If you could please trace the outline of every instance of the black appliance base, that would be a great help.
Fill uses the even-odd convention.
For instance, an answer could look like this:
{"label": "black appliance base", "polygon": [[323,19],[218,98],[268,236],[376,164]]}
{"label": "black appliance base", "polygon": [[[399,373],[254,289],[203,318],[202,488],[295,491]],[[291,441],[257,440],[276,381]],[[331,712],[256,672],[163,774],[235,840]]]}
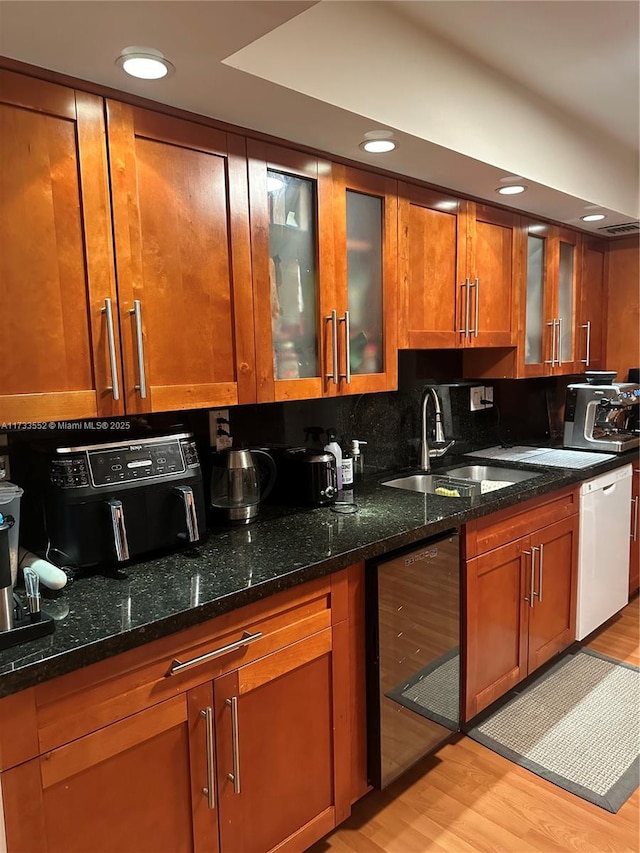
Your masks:
{"label": "black appliance base", "polygon": [[54,619],[42,611],[40,621],[35,622],[31,622],[28,615],[19,621],[13,629],[6,631],[0,633],[0,650],[4,650],[13,646],[48,635],[54,631]]}

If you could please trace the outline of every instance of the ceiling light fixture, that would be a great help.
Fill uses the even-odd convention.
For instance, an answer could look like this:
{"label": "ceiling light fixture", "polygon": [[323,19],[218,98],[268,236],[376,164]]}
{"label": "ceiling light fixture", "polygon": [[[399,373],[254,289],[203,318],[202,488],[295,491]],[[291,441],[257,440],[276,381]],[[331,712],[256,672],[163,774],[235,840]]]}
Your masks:
{"label": "ceiling light fixture", "polygon": [[587,222],[591,222],[603,220],[607,215],[600,213],[596,214],[591,214],[585,215],[580,217],[582,221]]}
{"label": "ceiling light fixture", "polygon": [[358,146],[369,153],[387,153],[395,149],[397,144],[393,138],[393,132],[386,130],[376,130],[364,132],[364,139]]}
{"label": "ceiling light fixture", "polygon": [[123,49],[116,62],[125,72],[131,76],[142,79],[159,79],[168,75],[174,68],[161,52],[152,48],[132,46]]}
{"label": "ceiling light fixture", "polygon": [[527,186],[523,185],[506,185],[495,189],[499,194],[508,195],[514,195],[522,193],[527,190]]}

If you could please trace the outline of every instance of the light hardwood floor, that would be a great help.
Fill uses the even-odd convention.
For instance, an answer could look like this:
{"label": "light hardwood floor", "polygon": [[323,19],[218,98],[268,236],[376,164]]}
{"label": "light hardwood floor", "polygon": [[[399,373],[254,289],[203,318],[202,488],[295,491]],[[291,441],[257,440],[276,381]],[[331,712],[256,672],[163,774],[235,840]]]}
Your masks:
{"label": "light hardwood floor", "polygon": [[[459,737],[419,764],[384,792],[373,791],[354,805],[352,816],[335,831],[310,849],[309,853],[475,853],[482,850],[497,853],[636,853],[640,850],[639,815],[640,796],[638,789],[615,815],[585,801],[521,768],[464,736]],[[588,644],[591,649],[640,667],[639,618],[639,599],[637,595],[623,612],[608,623]]]}

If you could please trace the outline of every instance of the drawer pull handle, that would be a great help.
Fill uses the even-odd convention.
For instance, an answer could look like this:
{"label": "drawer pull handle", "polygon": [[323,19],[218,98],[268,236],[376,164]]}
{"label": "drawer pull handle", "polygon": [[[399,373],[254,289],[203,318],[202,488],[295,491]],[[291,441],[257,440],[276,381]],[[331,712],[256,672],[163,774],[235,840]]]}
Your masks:
{"label": "drawer pull handle", "polygon": [[241,790],[240,781],[240,766],[239,743],[238,703],[238,698],[236,696],[225,700],[227,705],[231,708],[232,720],[232,740],[233,762],[233,773],[227,774],[229,780],[233,783],[234,789],[234,793],[240,794]]}
{"label": "drawer pull handle", "polygon": [[209,809],[215,809],[215,784],[214,761],[213,708],[209,706],[199,712],[205,720],[206,754],[207,764],[207,787],[202,790],[203,794],[207,797],[208,805]]}
{"label": "drawer pull handle", "polygon": [[245,631],[240,639],[225,646],[184,662],[177,659],[173,660],[167,673],[167,676],[174,675],[186,669],[214,659],[218,657],[240,649],[254,642],[263,636],[262,632],[257,632],[253,634]]}

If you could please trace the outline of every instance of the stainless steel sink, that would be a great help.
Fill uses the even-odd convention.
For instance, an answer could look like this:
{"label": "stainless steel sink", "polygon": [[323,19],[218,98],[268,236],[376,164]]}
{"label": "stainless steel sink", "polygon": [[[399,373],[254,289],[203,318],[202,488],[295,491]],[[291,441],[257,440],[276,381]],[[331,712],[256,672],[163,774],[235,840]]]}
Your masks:
{"label": "stainless steel sink", "polygon": [[[428,494],[438,494],[442,496],[459,497],[471,496],[506,487],[539,476],[539,474],[520,471],[515,469],[492,466],[483,466],[473,465],[460,467],[441,472],[427,473],[420,472],[391,479],[383,482],[386,486]],[[470,487],[475,486],[471,495],[463,488],[465,484]]]}
{"label": "stainless steel sink", "polygon": [[520,470],[495,466],[470,465],[447,470],[443,473],[447,476],[478,481],[488,480],[493,481],[507,481],[511,484],[528,480],[539,475],[534,473],[524,472]]}

